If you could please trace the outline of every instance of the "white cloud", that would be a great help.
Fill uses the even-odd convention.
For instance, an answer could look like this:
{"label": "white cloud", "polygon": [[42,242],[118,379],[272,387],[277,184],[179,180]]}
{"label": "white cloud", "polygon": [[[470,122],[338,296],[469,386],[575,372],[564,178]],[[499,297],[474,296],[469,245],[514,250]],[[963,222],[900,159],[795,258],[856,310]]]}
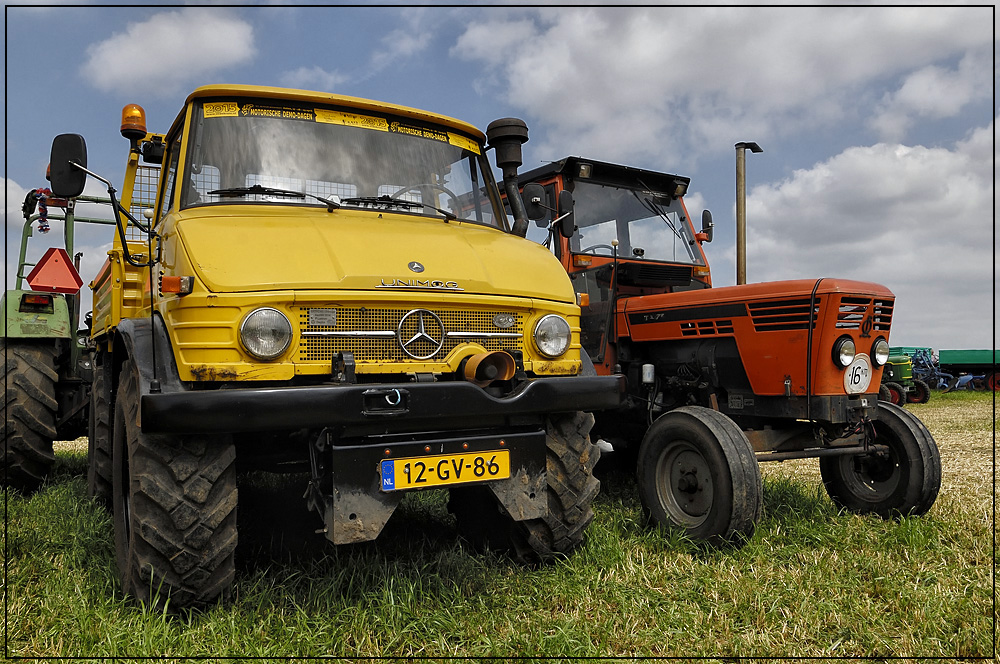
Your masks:
{"label": "white cloud", "polygon": [[894,344],[955,347],[951,339],[959,325],[966,344],[992,348],[994,263],[993,228],[993,126],[979,129],[951,149],[918,147],[882,143],[867,147],[853,147],[809,169],[800,170],[780,183],[755,187],[748,198],[748,280],[752,282],[794,278],[839,277],[881,283],[898,295],[892,333]]}
{"label": "white cloud", "polygon": [[329,72],[318,66],[312,67],[301,67],[295,70],[286,72],[281,76],[282,84],[288,87],[333,92],[351,78],[337,71]]}
{"label": "white cloud", "polygon": [[435,33],[436,17],[424,8],[406,10],[400,13],[404,21],[403,27],[391,31],[382,37],[380,49],[373,52],[371,59],[371,73],[380,71],[391,65],[404,62],[428,48]]}
{"label": "white cloud", "polygon": [[876,115],[868,122],[884,140],[899,141],[906,135],[906,131],[920,118],[940,119],[957,115],[965,105],[973,101],[989,98],[993,89],[991,75],[992,68],[978,57],[970,54],[963,58],[955,70],[934,65],[923,68],[909,75],[898,90],[886,94],[876,110]]}
{"label": "white cloud", "polygon": [[10,225],[19,227],[23,223],[22,210],[22,204],[28,191],[12,180],[4,177],[5,201],[4,213],[5,217],[5,226]]}
{"label": "white cloud", "polygon": [[81,73],[101,91],[132,91],[138,88],[154,94],[170,96],[191,81],[204,78],[207,74],[250,61],[255,53],[252,25],[224,10],[206,7],[188,7],[179,10],[159,13],[142,22],[130,23],[125,31],[88,47],[86,60],[81,68]]}
{"label": "white cloud", "polygon": [[878,102],[864,99],[864,85],[887,76],[899,76],[976,48],[988,54],[992,44],[992,22],[976,19],[991,16],[990,11],[965,8],[749,8],[729,7],[572,8],[487,14],[487,20],[471,22],[452,48],[452,56],[486,64],[485,80],[502,83],[495,92],[547,128],[547,142],[537,150],[563,155],[567,148],[612,161],[627,158],[631,163],[668,151],[681,156],[731,148],[729,137],[746,134],[766,140],[771,136],[825,126],[833,121],[858,117],[860,105]]}

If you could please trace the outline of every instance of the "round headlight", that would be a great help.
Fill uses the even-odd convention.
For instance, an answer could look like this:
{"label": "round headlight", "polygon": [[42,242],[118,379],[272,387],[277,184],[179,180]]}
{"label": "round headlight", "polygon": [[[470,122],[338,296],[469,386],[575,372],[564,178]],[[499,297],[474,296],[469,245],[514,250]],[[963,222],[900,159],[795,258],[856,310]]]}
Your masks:
{"label": "round headlight", "polygon": [[240,328],[240,340],[246,351],[258,359],[271,360],[276,358],[286,351],[291,342],[292,332],[291,325],[285,315],[273,308],[261,308],[253,311],[245,318]]}
{"label": "round headlight", "polygon": [[570,324],[562,317],[552,313],[541,318],[535,327],[533,336],[535,344],[540,353],[552,359],[565,353],[570,344],[571,336]]}
{"label": "round headlight", "polygon": [[883,338],[878,338],[872,348],[871,355],[873,361],[876,366],[884,365],[888,360],[890,352],[890,348],[888,342]]}
{"label": "round headlight", "polygon": [[838,339],[835,343],[833,349],[833,359],[839,365],[844,368],[848,367],[854,360],[856,353],[856,348],[854,342],[850,337],[845,336]]}

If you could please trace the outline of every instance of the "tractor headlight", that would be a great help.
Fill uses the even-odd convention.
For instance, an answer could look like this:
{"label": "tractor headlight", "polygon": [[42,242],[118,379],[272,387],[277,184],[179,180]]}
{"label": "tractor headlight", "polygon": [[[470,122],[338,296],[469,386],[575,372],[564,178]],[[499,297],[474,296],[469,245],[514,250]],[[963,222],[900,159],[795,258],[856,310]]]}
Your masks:
{"label": "tractor headlight", "polygon": [[876,341],[872,347],[871,356],[873,361],[876,366],[883,366],[888,360],[890,352],[890,348],[888,343],[885,339],[880,337]]}
{"label": "tractor headlight", "polygon": [[843,336],[836,341],[833,347],[833,359],[840,367],[845,368],[849,366],[854,360],[856,353],[856,349],[854,341],[849,336]]}
{"label": "tractor headlight", "polygon": [[535,327],[533,335],[535,346],[542,355],[551,358],[555,358],[564,354],[570,345],[571,331],[569,323],[561,316],[554,314],[550,314],[541,318]]}
{"label": "tractor headlight", "polygon": [[240,327],[240,341],[246,351],[258,359],[267,360],[273,360],[286,351],[291,343],[292,333],[291,325],[286,316],[274,308],[259,308],[247,315]]}

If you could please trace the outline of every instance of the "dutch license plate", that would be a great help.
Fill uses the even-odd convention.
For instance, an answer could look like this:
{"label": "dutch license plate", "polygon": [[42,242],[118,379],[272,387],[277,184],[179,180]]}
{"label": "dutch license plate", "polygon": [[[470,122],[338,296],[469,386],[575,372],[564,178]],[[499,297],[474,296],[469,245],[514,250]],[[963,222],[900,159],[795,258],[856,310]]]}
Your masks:
{"label": "dutch license plate", "polygon": [[510,478],[509,450],[491,450],[481,452],[381,460],[381,487],[383,491],[450,485],[489,480]]}

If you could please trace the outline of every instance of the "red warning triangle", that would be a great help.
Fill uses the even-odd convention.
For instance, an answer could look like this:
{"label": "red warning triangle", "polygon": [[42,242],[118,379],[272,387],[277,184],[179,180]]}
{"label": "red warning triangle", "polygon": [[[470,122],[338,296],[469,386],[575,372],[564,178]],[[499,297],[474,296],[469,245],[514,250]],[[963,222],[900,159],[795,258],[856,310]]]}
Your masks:
{"label": "red warning triangle", "polygon": [[33,290],[69,294],[79,291],[83,283],[82,279],[73,265],[65,249],[53,247],[48,250],[27,276],[27,281]]}

